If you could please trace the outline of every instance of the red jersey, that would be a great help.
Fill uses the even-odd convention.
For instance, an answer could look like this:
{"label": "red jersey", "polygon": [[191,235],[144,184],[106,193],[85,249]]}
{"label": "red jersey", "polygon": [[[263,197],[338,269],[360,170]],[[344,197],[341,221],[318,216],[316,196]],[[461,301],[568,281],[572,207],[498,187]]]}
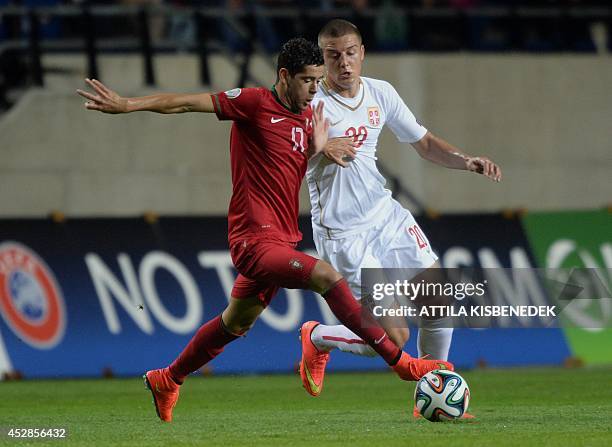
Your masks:
{"label": "red jersey", "polygon": [[243,238],[273,239],[289,242],[301,241],[302,235],[298,228],[299,196],[300,187],[307,167],[307,152],[309,139],[312,133],[312,112],[310,108],[300,114],[293,113],[281,103],[274,92],[264,88],[245,88],[232,90],[213,95],[214,110],[220,120],[233,120],[230,138],[230,154],[233,190],[228,213],[229,240],[230,246]]}

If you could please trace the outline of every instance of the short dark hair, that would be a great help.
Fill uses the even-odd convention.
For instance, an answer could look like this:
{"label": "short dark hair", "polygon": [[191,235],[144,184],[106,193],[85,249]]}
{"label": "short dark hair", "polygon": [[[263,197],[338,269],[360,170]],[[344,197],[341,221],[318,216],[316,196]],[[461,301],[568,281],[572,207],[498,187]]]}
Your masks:
{"label": "short dark hair", "polygon": [[283,68],[287,69],[289,73],[292,77],[303,70],[308,65],[320,66],[324,64],[323,56],[320,48],[312,42],[303,38],[293,38],[282,45],[277,61],[277,76],[280,69]]}
{"label": "short dark hair", "polygon": [[360,32],[358,28],[352,23],[346,20],[340,19],[333,19],[325,24],[318,34],[318,40],[324,37],[336,38],[344,36],[350,34],[355,34],[362,42],[362,37]]}

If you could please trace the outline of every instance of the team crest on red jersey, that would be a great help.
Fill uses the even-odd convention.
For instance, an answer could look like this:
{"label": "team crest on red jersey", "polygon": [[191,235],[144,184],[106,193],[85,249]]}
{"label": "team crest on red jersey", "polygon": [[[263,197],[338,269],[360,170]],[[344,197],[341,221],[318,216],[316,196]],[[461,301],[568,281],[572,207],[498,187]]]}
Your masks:
{"label": "team crest on red jersey", "polygon": [[16,242],[5,242],[0,245],[0,313],[7,324],[20,339],[37,348],[51,348],[59,343],[63,336],[66,324],[66,317],[63,297],[53,273],[41,258],[29,248]]}
{"label": "team crest on red jersey", "polygon": [[289,263],[292,268],[298,270],[302,270],[303,268],[303,264],[297,259],[291,259]]}
{"label": "team crest on red jersey", "polygon": [[372,126],[379,126],[380,124],[380,114],[379,109],[376,105],[376,107],[370,107],[367,109],[368,115],[369,124]]}

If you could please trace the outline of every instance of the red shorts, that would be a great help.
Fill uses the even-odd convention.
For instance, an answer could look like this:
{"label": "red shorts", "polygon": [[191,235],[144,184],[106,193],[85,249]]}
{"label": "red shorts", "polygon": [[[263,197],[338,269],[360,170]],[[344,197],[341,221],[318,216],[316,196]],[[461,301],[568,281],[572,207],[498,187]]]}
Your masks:
{"label": "red shorts", "polygon": [[295,250],[296,244],[278,241],[260,240],[242,240],[231,246],[230,251],[233,262],[239,274],[234,284],[231,297],[240,299],[257,296],[262,303],[267,306],[280,288],[297,289],[308,289],[312,271],[318,259],[301,252]]}

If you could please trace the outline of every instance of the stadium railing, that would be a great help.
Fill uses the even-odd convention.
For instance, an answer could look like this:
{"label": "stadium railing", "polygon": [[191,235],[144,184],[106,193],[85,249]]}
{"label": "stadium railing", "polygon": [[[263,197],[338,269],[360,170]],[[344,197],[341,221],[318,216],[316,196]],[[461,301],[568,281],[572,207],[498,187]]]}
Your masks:
{"label": "stadium railing", "polygon": [[[373,8],[357,11],[345,8],[325,10],[288,7],[271,9],[229,10],[225,8],[121,5],[105,6],[90,6],[86,3],[79,6],[34,7],[0,6],[0,59],[7,52],[15,52],[25,59],[29,84],[42,85],[44,81],[40,59],[44,52],[86,52],[88,59],[88,74],[95,78],[98,71],[96,59],[99,53],[116,52],[140,53],[145,67],[144,83],[155,86],[154,53],[184,51],[198,54],[200,61],[200,80],[205,86],[212,83],[207,56],[213,52],[224,54],[234,63],[234,54],[242,54],[237,85],[243,85],[249,81],[248,63],[253,52],[274,53],[283,41],[298,34],[314,39],[321,24],[334,17],[346,17],[359,25],[370,51],[398,50],[421,51],[595,51],[595,46],[588,26],[598,22],[612,29],[612,6],[508,7],[487,7],[466,9],[413,7]],[[381,25],[391,18],[401,29],[393,36],[382,36]],[[152,36],[151,19],[161,19],[163,29],[161,36]],[[9,65],[2,62],[3,71]]]}

